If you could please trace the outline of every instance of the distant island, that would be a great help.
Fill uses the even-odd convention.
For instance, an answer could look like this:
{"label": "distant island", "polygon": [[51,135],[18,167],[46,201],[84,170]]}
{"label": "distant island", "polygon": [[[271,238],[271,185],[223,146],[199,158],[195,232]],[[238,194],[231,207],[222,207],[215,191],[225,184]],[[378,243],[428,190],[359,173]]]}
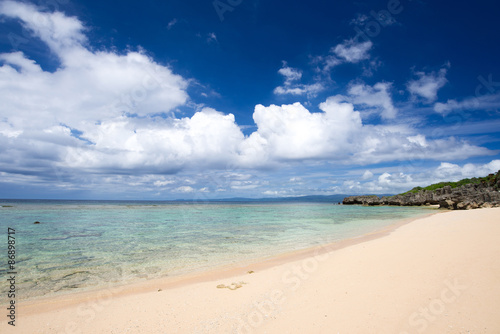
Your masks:
{"label": "distant island", "polygon": [[358,204],[371,206],[380,205],[412,206],[433,205],[437,205],[441,208],[456,210],[464,210],[480,208],[488,208],[500,206],[500,170],[495,174],[490,174],[486,177],[466,179],[461,180],[457,182],[442,182],[430,185],[424,188],[420,187],[416,187],[411,190],[404,193],[393,196],[384,196],[380,197],[376,195],[352,196],[343,199],[343,204],[347,205]]}

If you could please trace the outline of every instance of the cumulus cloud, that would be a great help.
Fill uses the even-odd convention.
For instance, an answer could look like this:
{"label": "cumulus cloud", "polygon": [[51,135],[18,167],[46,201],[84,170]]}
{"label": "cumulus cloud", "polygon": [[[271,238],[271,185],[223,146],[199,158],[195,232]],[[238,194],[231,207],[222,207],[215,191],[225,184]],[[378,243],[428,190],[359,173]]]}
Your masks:
{"label": "cumulus cloud", "polygon": [[334,153],[348,150],[350,145],[348,141],[352,134],[362,127],[361,120],[358,112],[354,111],[352,105],[345,103],[339,103],[336,98],[330,98],[319,106],[323,113],[312,113],[299,103],[279,106],[273,105],[267,107],[257,104],[253,117],[258,129],[247,138],[241,145],[242,161],[252,165],[261,163],[267,160],[294,160],[332,157]]}
{"label": "cumulus cloud", "polygon": [[[61,65],[55,72],[44,71],[35,61],[28,58],[21,52],[5,53],[0,55],[0,88],[2,100],[0,128],[3,135],[10,139],[9,146],[16,151],[15,155],[4,155],[6,164],[12,164],[14,158],[27,165],[36,164],[40,167],[46,161],[54,161],[59,164],[74,166],[76,161],[84,161],[85,156],[89,157],[90,165],[102,163],[97,161],[105,156],[121,160],[122,156],[112,150],[119,146],[121,152],[127,151],[127,146],[133,145],[125,132],[129,130],[135,131],[133,123],[139,121],[123,115],[130,114],[139,117],[148,117],[155,114],[171,112],[175,108],[186,103],[188,96],[186,92],[188,81],[173,73],[171,69],[155,62],[143,52],[128,52],[124,54],[102,51],[91,51],[85,46],[87,39],[83,34],[84,28],[80,21],[58,12],[52,13],[41,12],[35,6],[19,2],[5,1],[0,4],[0,13],[5,16],[20,20],[25,27],[47,44],[54,54],[60,59]],[[78,151],[83,151],[83,156],[78,157]],[[39,161],[35,162],[33,157],[38,157]],[[123,161],[115,164],[124,165]]]}
{"label": "cumulus cloud", "polygon": [[367,170],[366,170],[363,175],[362,178],[363,180],[367,180],[372,178],[374,175],[371,171]]}
{"label": "cumulus cloud", "polygon": [[397,110],[394,106],[389,91],[391,87],[390,83],[381,82],[374,85],[375,86],[370,86],[363,84],[354,84],[347,90],[354,104],[360,104],[369,107],[377,108],[382,118],[389,119],[395,118],[397,114]]}
{"label": "cumulus cloud", "polygon": [[35,113],[44,120],[56,118],[65,124],[74,123],[119,115],[124,111],[143,115],[171,110],[187,101],[187,81],[180,76],[173,74],[168,67],[159,65],[142,52],[128,52],[122,56],[111,52],[98,51],[94,52],[85,47],[87,38],[83,35],[84,28],[79,20],[65,16],[61,12],[49,13],[40,12],[35,6],[18,2],[7,1],[0,3],[0,13],[6,16],[19,19],[25,26],[50,47],[54,54],[59,57],[61,64],[58,70],[53,73],[43,71],[39,65],[20,52],[1,54],[0,59],[3,64],[1,82],[4,95],[3,101],[7,108],[24,118]]}
{"label": "cumulus cloud", "polygon": [[407,84],[407,89],[412,95],[417,96],[424,98],[427,103],[433,103],[437,98],[437,94],[438,90],[444,86],[448,82],[446,78],[447,70],[448,66],[440,69],[437,73],[435,72],[428,73],[422,72],[417,72],[415,73],[419,78],[415,80],[410,80]]}
{"label": "cumulus cloud", "polygon": [[89,129],[81,136],[95,145],[69,148],[65,157],[65,165],[76,168],[108,169],[143,170],[143,172],[162,173],[172,173],[184,168],[200,166],[208,168],[224,168],[237,153],[238,144],[243,140],[243,134],[237,125],[232,114],[225,115],[210,108],[206,108],[194,114],[191,118],[173,119],[157,119],[153,121],[148,120],[144,121],[123,117],[102,122]]}
{"label": "cumulus cloud", "polygon": [[267,106],[257,105],[253,117],[258,129],[245,139],[240,146],[239,164],[249,167],[265,166],[287,161],[319,160],[326,159],[342,163],[366,164],[393,161],[449,158],[454,159],[489,154],[488,149],[475,146],[452,137],[432,140],[427,138],[408,126],[364,125],[359,111],[355,110],[353,104],[345,101],[344,96],[332,96],[319,105],[321,112],[312,113],[300,103],[279,106],[273,105]]}

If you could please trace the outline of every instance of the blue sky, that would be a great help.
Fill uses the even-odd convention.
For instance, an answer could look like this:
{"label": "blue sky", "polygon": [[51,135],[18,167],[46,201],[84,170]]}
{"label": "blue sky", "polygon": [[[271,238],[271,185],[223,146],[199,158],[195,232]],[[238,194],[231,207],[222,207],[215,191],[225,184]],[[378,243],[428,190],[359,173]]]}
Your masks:
{"label": "blue sky", "polygon": [[340,3],[320,1],[252,1],[248,0],[115,2],[105,1],[41,0],[37,2],[0,1],[0,198],[137,199],[193,199],[374,193],[379,194],[395,193],[436,182],[485,175],[500,168],[500,31],[496,25],[499,5],[492,1],[468,2],[399,0]]}

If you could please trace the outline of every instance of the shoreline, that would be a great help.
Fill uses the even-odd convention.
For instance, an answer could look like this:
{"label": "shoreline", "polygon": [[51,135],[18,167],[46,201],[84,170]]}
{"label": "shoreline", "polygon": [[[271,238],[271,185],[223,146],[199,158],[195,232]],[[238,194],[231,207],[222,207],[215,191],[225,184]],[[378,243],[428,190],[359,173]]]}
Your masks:
{"label": "shoreline", "polygon": [[500,305],[500,267],[498,235],[500,235],[500,208],[463,211],[447,211],[401,221],[377,232],[341,242],[287,254],[244,266],[192,277],[181,282],[154,281],[115,290],[110,289],[70,299],[56,298],[38,304],[38,308],[20,304],[16,327],[7,326],[6,321],[0,321],[0,327],[7,333],[233,333],[241,334],[256,333],[394,333],[398,334],[431,333],[498,333],[500,329],[496,311]]}
{"label": "shoreline", "polygon": [[37,298],[19,301],[23,308],[23,312],[27,315],[37,314],[72,306],[98,299],[103,295],[112,291],[112,295],[116,298],[153,291],[170,289],[219,279],[225,279],[246,273],[250,271],[260,271],[288,263],[305,259],[312,256],[316,256],[375,239],[388,235],[400,227],[419,219],[443,213],[448,211],[441,210],[414,217],[397,220],[381,229],[358,236],[293,251],[240,261],[243,265],[228,264],[177,276],[154,278],[143,281],[119,284],[112,284],[108,287],[101,287],[93,288],[83,291],[62,293],[54,296],[44,296]]}

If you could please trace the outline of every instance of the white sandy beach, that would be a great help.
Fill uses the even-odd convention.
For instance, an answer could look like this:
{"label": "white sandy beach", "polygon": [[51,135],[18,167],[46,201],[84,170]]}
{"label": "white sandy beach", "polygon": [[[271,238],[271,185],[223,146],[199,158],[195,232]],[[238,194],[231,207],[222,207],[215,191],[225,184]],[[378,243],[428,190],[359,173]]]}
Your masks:
{"label": "white sandy beach", "polygon": [[[500,333],[500,208],[444,212],[413,221],[389,231],[314,250],[279,257],[270,261],[224,271],[208,273],[179,281],[166,280],[152,281],[143,284],[17,304],[16,327],[8,326],[5,314],[0,323],[0,333],[302,333],[496,333]],[[216,287],[223,284],[234,289]]]}

